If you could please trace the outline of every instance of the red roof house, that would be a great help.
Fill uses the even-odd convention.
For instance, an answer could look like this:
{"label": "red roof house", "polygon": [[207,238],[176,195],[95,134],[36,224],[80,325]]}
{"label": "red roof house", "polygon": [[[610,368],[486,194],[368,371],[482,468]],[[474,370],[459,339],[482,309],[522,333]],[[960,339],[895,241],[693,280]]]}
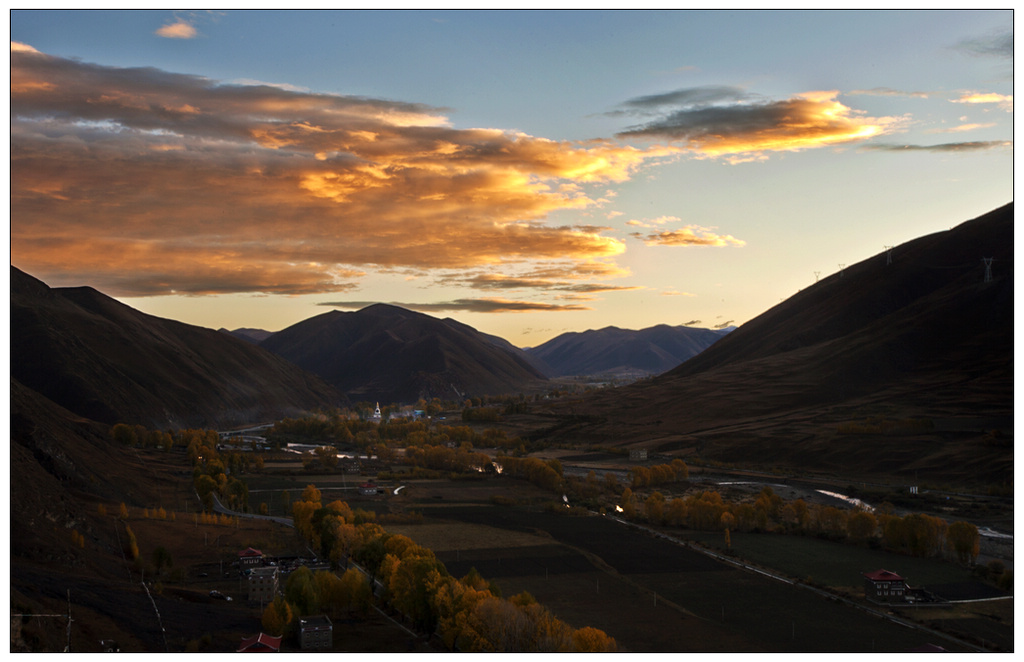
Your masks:
{"label": "red roof house", "polygon": [[242,568],[261,565],[263,556],[261,551],[250,547],[244,550],[243,550],[238,553],[240,564]]}
{"label": "red roof house", "polygon": [[865,581],[865,596],[868,600],[887,602],[901,602],[905,600],[907,588],[906,579],[888,570],[881,569],[872,572],[864,573]]}
{"label": "red roof house", "polygon": [[279,652],[282,637],[275,637],[261,632],[257,635],[243,640],[236,652]]}

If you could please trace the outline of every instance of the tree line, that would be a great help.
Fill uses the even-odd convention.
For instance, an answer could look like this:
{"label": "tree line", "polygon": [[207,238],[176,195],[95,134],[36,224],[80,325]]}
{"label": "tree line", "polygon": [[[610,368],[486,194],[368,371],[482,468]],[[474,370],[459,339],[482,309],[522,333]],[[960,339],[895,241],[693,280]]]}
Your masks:
{"label": "tree line", "polygon": [[949,523],[940,518],[920,513],[897,515],[887,503],[874,512],[861,509],[849,510],[821,504],[807,503],[802,499],[787,502],[766,485],[752,502],[732,502],[724,500],[718,492],[711,490],[685,497],[668,499],[656,491],[642,498],[629,488],[624,489],[620,499],[622,513],[626,519],[639,520],[662,526],[674,526],[705,531],[771,531],[793,534],[810,534],[836,541],[879,546],[889,550],[920,557],[947,557],[964,564],[973,564],[979,552],[980,538],[976,525],[961,521]]}
{"label": "tree line", "polygon": [[[595,628],[574,629],[555,617],[526,592],[504,600],[498,587],[484,579],[474,570],[461,579],[453,577],[433,552],[402,535],[390,534],[374,521],[373,514],[351,508],[341,500],[322,504],[320,491],[310,484],[292,507],[296,531],[336,567],[347,565],[350,559],[364,568],[372,584],[379,587],[378,599],[383,606],[403,615],[419,630],[437,635],[448,649],[469,652],[590,652],[615,651],[615,640]],[[289,590],[290,576],[283,597],[267,608],[272,611],[271,621],[290,611],[294,615],[309,614],[310,605],[321,605],[323,599],[311,579],[295,579],[307,588]]]}

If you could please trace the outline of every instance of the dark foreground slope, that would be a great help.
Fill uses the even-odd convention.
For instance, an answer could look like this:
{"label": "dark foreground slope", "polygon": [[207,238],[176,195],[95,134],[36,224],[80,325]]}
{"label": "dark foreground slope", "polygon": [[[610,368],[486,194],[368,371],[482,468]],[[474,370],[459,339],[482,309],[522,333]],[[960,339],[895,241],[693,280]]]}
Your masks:
{"label": "dark foreground slope", "polygon": [[88,287],[54,289],[11,266],[11,377],[74,413],[102,423],[130,422],[159,428],[174,427],[220,426],[268,419],[318,407],[337,406],[343,398],[318,378],[266,351],[224,333],[143,314]]}
{"label": "dark foreground slope", "polygon": [[[734,331],[706,351],[659,378],[572,403],[575,414],[589,417],[587,423],[559,429],[558,435],[623,446],[643,446],[654,452],[691,456],[754,467],[809,470],[917,481],[999,484],[1012,482],[1013,352],[1013,204],[951,229],[911,241],[886,253],[871,257],[810,287]],[[986,280],[985,258],[991,258],[991,280]]]}
{"label": "dark foreground slope", "polygon": [[271,336],[261,346],[318,375],[345,393],[352,401],[413,402],[421,398],[459,399],[470,396],[491,395],[529,391],[543,383],[544,377],[511,346],[503,347],[493,338],[462,324],[383,304],[377,304],[352,313],[329,312],[298,323]]}
{"label": "dark foreground slope", "polygon": [[624,329],[612,326],[596,330],[565,333],[529,350],[529,354],[551,367],[550,376],[614,374],[659,374],[671,369],[703,351],[721,338],[726,332],[715,330],[663,324],[639,330]]}

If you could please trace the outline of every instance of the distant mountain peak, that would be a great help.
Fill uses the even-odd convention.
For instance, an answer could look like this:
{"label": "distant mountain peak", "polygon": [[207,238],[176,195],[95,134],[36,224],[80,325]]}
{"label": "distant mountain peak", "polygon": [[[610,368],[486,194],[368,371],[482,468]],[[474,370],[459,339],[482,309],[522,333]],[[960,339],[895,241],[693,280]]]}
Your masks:
{"label": "distant mountain peak", "polygon": [[421,398],[441,397],[448,400],[456,393],[472,395],[497,395],[539,389],[547,379],[531,363],[525,353],[507,343],[454,320],[438,318],[390,304],[373,304],[354,312],[319,315],[280,331],[261,344],[265,348],[322,377],[357,401],[413,402]]}

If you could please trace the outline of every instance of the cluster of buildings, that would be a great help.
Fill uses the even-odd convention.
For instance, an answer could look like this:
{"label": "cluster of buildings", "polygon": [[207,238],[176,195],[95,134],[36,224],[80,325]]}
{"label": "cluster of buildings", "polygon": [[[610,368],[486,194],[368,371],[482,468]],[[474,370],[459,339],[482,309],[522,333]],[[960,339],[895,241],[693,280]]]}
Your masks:
{"label": "cluster of buildings", "polygon": [[[250,604],[267,605],[275,599],[284,577],[292,571],[303,565],[315,571],[330,569],[326,564],[310,564],[304,559],[281,559],[273,560],[265,557],[260,550],[250,547],[239,552],[239,570],[247,578],[248,600]],[[333,626],[327,615],[316,615],[299,619],[299,642],[302,650],[331,650],[333,646]],[[256,636],[243,640],[237,652],[279,652],[282,638],[261,633]]]}

